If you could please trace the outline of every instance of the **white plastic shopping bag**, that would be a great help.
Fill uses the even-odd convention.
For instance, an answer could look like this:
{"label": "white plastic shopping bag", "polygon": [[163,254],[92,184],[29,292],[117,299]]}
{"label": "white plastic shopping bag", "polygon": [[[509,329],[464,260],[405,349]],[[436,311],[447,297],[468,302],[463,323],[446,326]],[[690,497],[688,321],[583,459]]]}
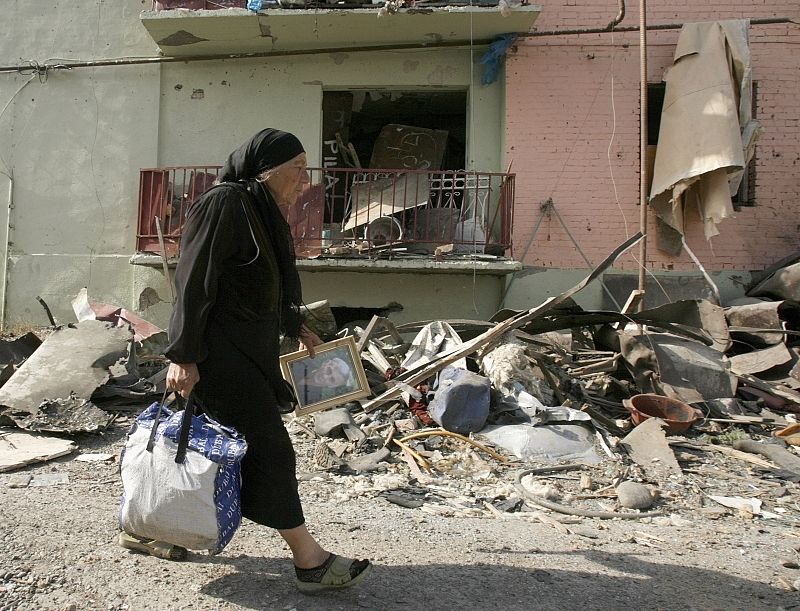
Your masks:
{"label": "white plastic shopping bag", "polygon": [[206,415],[195,415],[191,397],[183,410],[172,412],[160,402],[154,403],[138,416],[127,438],[120,461],[120,468],[124,489],[119,516],[120,526],[127,533],[197,550],[204,549],[213,554],[219,553],[231,539],[241,521],[240,495],[241,485],[240,465],[247,448],[246,442],[235,430],[221,425]]}

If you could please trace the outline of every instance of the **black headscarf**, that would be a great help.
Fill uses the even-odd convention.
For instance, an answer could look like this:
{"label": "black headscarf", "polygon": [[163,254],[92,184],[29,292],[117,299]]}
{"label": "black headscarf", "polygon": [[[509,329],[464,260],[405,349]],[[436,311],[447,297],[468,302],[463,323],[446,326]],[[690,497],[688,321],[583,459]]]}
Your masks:
{"label": "black headscarf", "polygon": [[302,292],[298,273],[296,267],[294,247],[290,228],[266,186],[254,179],[264,171],[272,169],[292,159],[305,151],[299,139],[291,133],[271,128],[267,128],[259,132],[229,155],[228,159],[219,176],[219,182],[237,182],[245,185],[256,201],[264,217],[267,232],[271,240],[281,275],[282,293],[282,314],[284,331],[289,336],[294,338],[298,337],[302,319],[300,308],[302,301]]}
{"label": "black headscarf", "polygon": [[259,132],[229,155],[228,159],[219,176],[219,182],[231,182],[252,180],[265,171],[276,167],[292,159],[305,151],[298,138],[290,133],[271,128],[267,128]]}

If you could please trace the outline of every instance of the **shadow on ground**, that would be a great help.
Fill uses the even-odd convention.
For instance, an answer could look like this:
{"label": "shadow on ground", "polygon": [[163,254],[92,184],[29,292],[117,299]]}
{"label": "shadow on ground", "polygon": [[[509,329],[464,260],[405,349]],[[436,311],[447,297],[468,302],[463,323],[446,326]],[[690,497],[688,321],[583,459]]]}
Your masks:
{"label": "shadow on ground", "polygon": [[[490,609],[513,610],[548,609],[568,610],[637,608],[675,610],[750,609],[763,608],[800,609],[800,600],[797,595],[758,582],[731,576],[715,570],[653,563],[640,556],[592,551],[531,554],[531,562],[536,568],[484,564],[460,565],[410,563],[404,566],[377,566],[370,577],[358,588],[313,596],[302,595],[296,591],[285,559],[241,556],[237,558],[215,557],[211,563],[232,564],[236,571],[203,585],[202,593],[245,609],[296,609],[300,611],[318,609]],[[573,566],[586,563],[586,571],[552,567],[566,565]]]}

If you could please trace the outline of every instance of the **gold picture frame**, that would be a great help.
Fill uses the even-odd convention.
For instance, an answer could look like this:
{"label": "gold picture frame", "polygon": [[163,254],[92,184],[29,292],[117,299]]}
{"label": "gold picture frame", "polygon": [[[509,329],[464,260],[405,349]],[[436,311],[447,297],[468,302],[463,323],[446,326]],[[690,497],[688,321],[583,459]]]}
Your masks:
{"label": "gold picture frame", "polygon": [[348,336],[315,347],[315,357],[310,357],[307,349],[283,355],[279,358],[283,377],[292,387],[297,398],[296,416],[302,415],[326,409],[369,396],[371,393],[364,369],[360,359],[354,337]]}

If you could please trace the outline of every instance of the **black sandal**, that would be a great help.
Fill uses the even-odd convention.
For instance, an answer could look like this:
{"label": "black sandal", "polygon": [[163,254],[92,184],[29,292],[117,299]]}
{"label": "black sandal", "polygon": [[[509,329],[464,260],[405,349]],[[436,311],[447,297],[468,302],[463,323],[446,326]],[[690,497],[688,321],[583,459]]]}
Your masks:
{"label": "black sandal", "polygon": [[340,556],[331,553],[328,559],[318,567],[307,569],[295,567],[297,588],[303,593],[316,593],[327,590],[347,588],[359,584],[371,571],[373,566],[369,560],[358,560]]}
{"label": "black sandal", "polygon": [[124,548],[143,553],[159,558],[176,561],[183,561],[189,556],[186,548],[161,541],[141,537],[124,532],[120,532],[118,541],[120,546]]}

